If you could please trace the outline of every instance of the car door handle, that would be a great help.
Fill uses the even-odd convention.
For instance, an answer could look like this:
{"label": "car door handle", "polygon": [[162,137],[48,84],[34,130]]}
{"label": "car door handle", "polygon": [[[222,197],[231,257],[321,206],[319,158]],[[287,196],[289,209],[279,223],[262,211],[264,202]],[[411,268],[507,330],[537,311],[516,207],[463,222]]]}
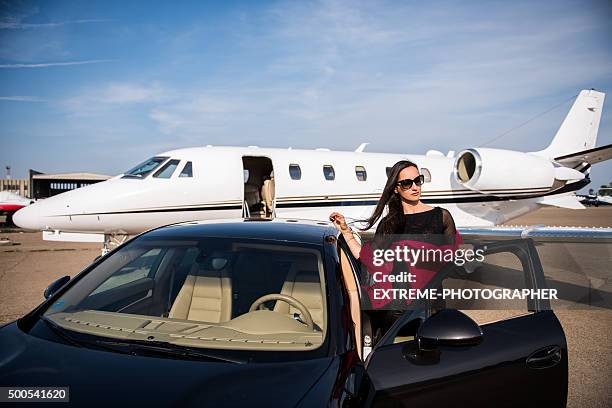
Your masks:
{"label": "car door handle", "polygon": [[554,346],[549,346],[539,350],[533,353],[526,359],[526,363],[529,368],[538,369],[542,369],[549,368],[554,366],[560,362],[562,358],[562,351],[559,346],[553,345]]}

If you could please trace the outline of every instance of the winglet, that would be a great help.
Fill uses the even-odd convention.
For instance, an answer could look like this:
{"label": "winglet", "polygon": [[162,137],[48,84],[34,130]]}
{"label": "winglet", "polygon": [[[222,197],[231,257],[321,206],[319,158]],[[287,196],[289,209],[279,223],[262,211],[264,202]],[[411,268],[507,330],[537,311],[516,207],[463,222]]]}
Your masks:
{"label": "winglet", "polygon": [[361,143],[355,150],[355,152],[359,152],[359,153],[364,151],[365,147],[370,143],[367,142],[363,142],[365,143]]}

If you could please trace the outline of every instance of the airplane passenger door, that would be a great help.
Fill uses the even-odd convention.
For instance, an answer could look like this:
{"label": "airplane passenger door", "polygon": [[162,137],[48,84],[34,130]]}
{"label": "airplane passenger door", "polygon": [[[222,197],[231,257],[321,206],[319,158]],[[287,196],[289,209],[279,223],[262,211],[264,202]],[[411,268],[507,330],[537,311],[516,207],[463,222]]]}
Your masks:
{"label": "airplane passenger door", "polygon": [[[405,406],[436,407],[450,405],[478,407],[552,406],[565,407],[567,398],[568,372],[567,346],[563,330],[548,300],[526,301],[525,310],[508,317],[501,314],[512,314],[513,310],[468,310],[464,314],[458,311],[459,305],[447,302],[446,308],[428,317],[423,310],[406,311],[380,340],[366,361],[366,369],[371,382],[366,398],[375,406]],[[504,286],[524,280],[527,289],[546,289],[542,268],[533,241],[526,239],[488,244],[484,265],[469,274],[468,280],[483,287]],[[486,263],[488,258],[507,261],[510,254],[518,257],[524,270]],[[458,288],[458,282],[448,282]],[[447,282],[442,281],[444,289]]]}
{"label": "airplane passenger door", "polygon": [[262,218],[272,218],[275,210],[275,185],[273,167],[271,159],[267,157],[259,156],[242,156],[244,183],[243,194],[243,217]]}

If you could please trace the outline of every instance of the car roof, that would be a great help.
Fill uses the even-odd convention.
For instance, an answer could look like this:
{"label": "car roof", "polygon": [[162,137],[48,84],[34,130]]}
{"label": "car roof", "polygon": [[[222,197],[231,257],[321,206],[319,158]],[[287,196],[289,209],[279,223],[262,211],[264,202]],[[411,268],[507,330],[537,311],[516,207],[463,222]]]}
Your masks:
{"label": "car roof", "polygon": [[308,243],[320,245],[324,237],[329,235],[336,236],[337,231],[330,222],[311,220],[283,218],[265,219],[250,218],[238,219],[225,219],[185,222],[161,227],[148,232],[142,235],[154,238],[201,237],[245,238]]}

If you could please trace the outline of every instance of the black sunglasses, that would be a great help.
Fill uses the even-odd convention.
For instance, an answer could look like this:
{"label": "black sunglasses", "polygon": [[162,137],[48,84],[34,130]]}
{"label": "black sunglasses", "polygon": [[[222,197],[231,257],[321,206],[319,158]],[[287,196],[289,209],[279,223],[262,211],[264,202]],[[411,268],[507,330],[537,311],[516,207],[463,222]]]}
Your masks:
{"label": "black sunglasses", "polygon": [[407,189],[412,187],[413,183],[417,185],[417,186],[421,186],[424,182],[424,175],[420,175],[413,179],[405,179],[401,180],[396,183],[398,185],[403,189]]}

